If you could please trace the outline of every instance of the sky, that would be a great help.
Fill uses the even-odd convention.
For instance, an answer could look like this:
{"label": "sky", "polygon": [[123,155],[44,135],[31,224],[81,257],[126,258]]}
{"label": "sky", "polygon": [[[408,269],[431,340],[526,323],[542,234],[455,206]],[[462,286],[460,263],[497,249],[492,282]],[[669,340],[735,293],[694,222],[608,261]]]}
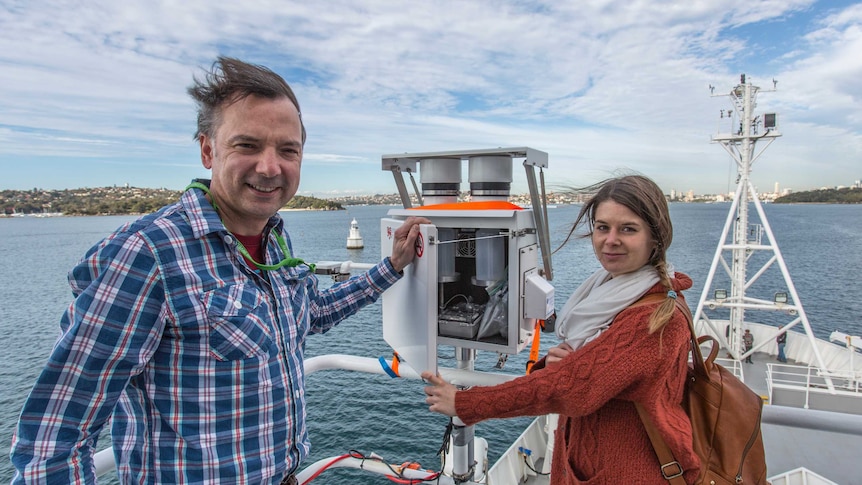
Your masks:
{"label": "sky", "polygon": [[[641,173],[654,179],[667,192],[723,193],[734,190],[737,168],[727,152],[710,139],[725,127],[719,112],[732,106],[727,95],[743,75],[760,88],[756,113],[777,112],[781,136],[753,163],[751,179],[761,193],[788,188],[796,191],[853,184],[862,174],[862,2],[799,0],[583,0],[275,1],[122,1],[0,0],[0,189],[56,189],[123,185],[180,190],[195,177],[208,177],[194,138],[196,107],[185,91],[221,54],[267,66],[283,76],[297,93],[308,133],[299,194],[326,197],[397,192],[392,175],[381,170],[381,155],[527,146],[550,154],[544,177],[549,190],[588,185],[618,173]],[[527,192],[522,168],[515,166],[512,193]],[[465,161],[462,190],[468,189]]]}

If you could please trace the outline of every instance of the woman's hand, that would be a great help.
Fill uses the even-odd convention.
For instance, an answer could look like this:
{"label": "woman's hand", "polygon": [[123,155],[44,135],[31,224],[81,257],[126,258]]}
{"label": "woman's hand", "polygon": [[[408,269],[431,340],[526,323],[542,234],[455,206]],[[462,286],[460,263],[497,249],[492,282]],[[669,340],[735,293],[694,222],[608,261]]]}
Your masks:
{"label": "woman's hand", "polygon": [[429,404],[429,410],[452,417],[456,416],[455,405],[455,395],[457,391],[455,386],[446,382],[438,375],[434,375],[426,371],[420,375],[429,385],[423,388],[426,395],[426,403]]}
{"label": "woman's hand", "polygon": [[565,342],[549,349],[546,358],[546,365],[557,363],[568,355],[573,351],[572,347]]}

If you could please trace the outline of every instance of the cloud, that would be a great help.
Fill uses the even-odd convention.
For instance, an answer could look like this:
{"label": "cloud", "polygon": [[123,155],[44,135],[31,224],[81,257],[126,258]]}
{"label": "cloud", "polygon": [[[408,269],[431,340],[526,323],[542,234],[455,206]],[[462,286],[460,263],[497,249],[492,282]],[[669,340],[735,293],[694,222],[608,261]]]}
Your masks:
{"label": "cloud", "polygon": [[[781,171],[788,185],[849,183],[860,150],[859,90],[862,6],[854,4],[841,8],[810,0],[709,2],[631,1],[542,2],[488,1],[477,2],[337,1],[328,3],[251,1],[240,4],[197,2],[91,2],[51,1],[0,7],[0,113],[0,165],[28,155],[42,160],[57,157],[118,160],[167,159],[171,164],[191,155],[190,165],[197,165],[194,140],[194,105],[184,92],[195,76],[221,53],[269,66],[287,78],[298,94],[309,133],[302,190],[395,191],[390,178],[379,172],[381,154],[528,145],[550,153],[549,178],[566,183],[589,183],[599,173],[625,166],[662,180],[666,187],[707,192],[724,191],[727,155],[709,142],[726,102],[709,97],[708,85],[727,93],[743,71],[765,89],[778,78],[779,91],[762,95],[758,108],[778,112],[784,137],[771,147],[762,164],[778,163],[771,157],[786,156],[806,167],[807,157],[831,156],[836,170]],[[188,172],[154,174],[143,169],[128,176],[164,186],[184,186]],[[110,186],[98,166],[81,163],[79,177]],[[317,171],[323,166],[352,175],[342,181]],[[6,184],[33,187],[25,171]],[[42,175],[41,183],[75,183],[68,177],[50,182]],[[753,177],[770,178],[777,172],[756,171]],[[765,44],[765,33],[784,42]]]}

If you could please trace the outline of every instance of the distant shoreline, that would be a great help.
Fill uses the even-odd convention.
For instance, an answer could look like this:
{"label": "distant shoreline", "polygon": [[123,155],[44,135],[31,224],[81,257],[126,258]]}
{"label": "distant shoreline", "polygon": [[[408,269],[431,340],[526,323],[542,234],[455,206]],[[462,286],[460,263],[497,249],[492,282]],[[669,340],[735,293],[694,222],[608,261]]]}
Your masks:
{"label": "distant shoreline", "polygon": [[[38,213],[18,214],[0,214],[0,219],[36,218],[42,219],[43,218],[70,217],[91,217],[114,216],[145,216],[154,212],[128,212],[126,213],[85,214],[65,214],[65,213],[46,215],[42,215]],[[338,209],[334,210],[330,209],[302,208],[283,208],[278,210],[278,212],[298,212],[309,211],[332,212],[338,212],[347,209]]]}
{"label": "distant shoreline", "polygon": [[[109,216],[142,216],[153,213],[154,211],[148,212],[125,212],[92,214],[56,213],[46,214],[40,213],[8,214],[0,213],[0,219],[35,218],[76,217]],[[390,207],[398,207],[398,205],[386,204],[357,204],[355,205],[348,205],[338,209],[312,208],[281,208],[277,212],[304,212],[308,211],[323,212],[336,212],[345,211],[352,207],[362,207],[372,205],[376,205]],[[764,204],[789,205],[862,205],[862,202],[834,201],[800,201],[798,202],[764,202]],[[699,200],[690,202],[678,201],[670,201],[671,204],[729,204],[730,201],[719,202]],[[562,205],[573,205],[571,204],[559,204]]]}
{"label": "distant shoreline", "polygon": [[346,209],[330,209],[308,208],[282,208],[277,212],[282,212],[305,211],[311,211],[332,212],[337,212]]}

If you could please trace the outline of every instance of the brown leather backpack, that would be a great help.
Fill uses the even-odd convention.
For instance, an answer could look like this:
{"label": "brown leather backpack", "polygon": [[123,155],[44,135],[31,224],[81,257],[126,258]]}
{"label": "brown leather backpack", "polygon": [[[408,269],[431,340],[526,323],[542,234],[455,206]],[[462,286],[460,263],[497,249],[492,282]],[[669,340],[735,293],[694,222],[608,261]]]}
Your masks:
{"label": "brown leather backpack", "polygon": [[[676,299],[676,306],[687,318],[691,332],[691,341],[693,366],[689,370],[682,404],[691,421],[694,450],[701,460],[701,467],[695,484],[718,485],[750,485],[767,484],[766,462],[761,432],[762,399],[724,367],[714,362],[718,352],[718,343],[710,336],[696,337],[690,310],[681,299]],[[641,406],[636,403],[637,408],[661,464],[662,475],[673,485],[684,485],[683,470]],[[635,305],[645,304],[666,298],[665,294],[653,294],[639,300]],[[711,340],[712,346],[706,359],[702,355],[700,344]]]}

